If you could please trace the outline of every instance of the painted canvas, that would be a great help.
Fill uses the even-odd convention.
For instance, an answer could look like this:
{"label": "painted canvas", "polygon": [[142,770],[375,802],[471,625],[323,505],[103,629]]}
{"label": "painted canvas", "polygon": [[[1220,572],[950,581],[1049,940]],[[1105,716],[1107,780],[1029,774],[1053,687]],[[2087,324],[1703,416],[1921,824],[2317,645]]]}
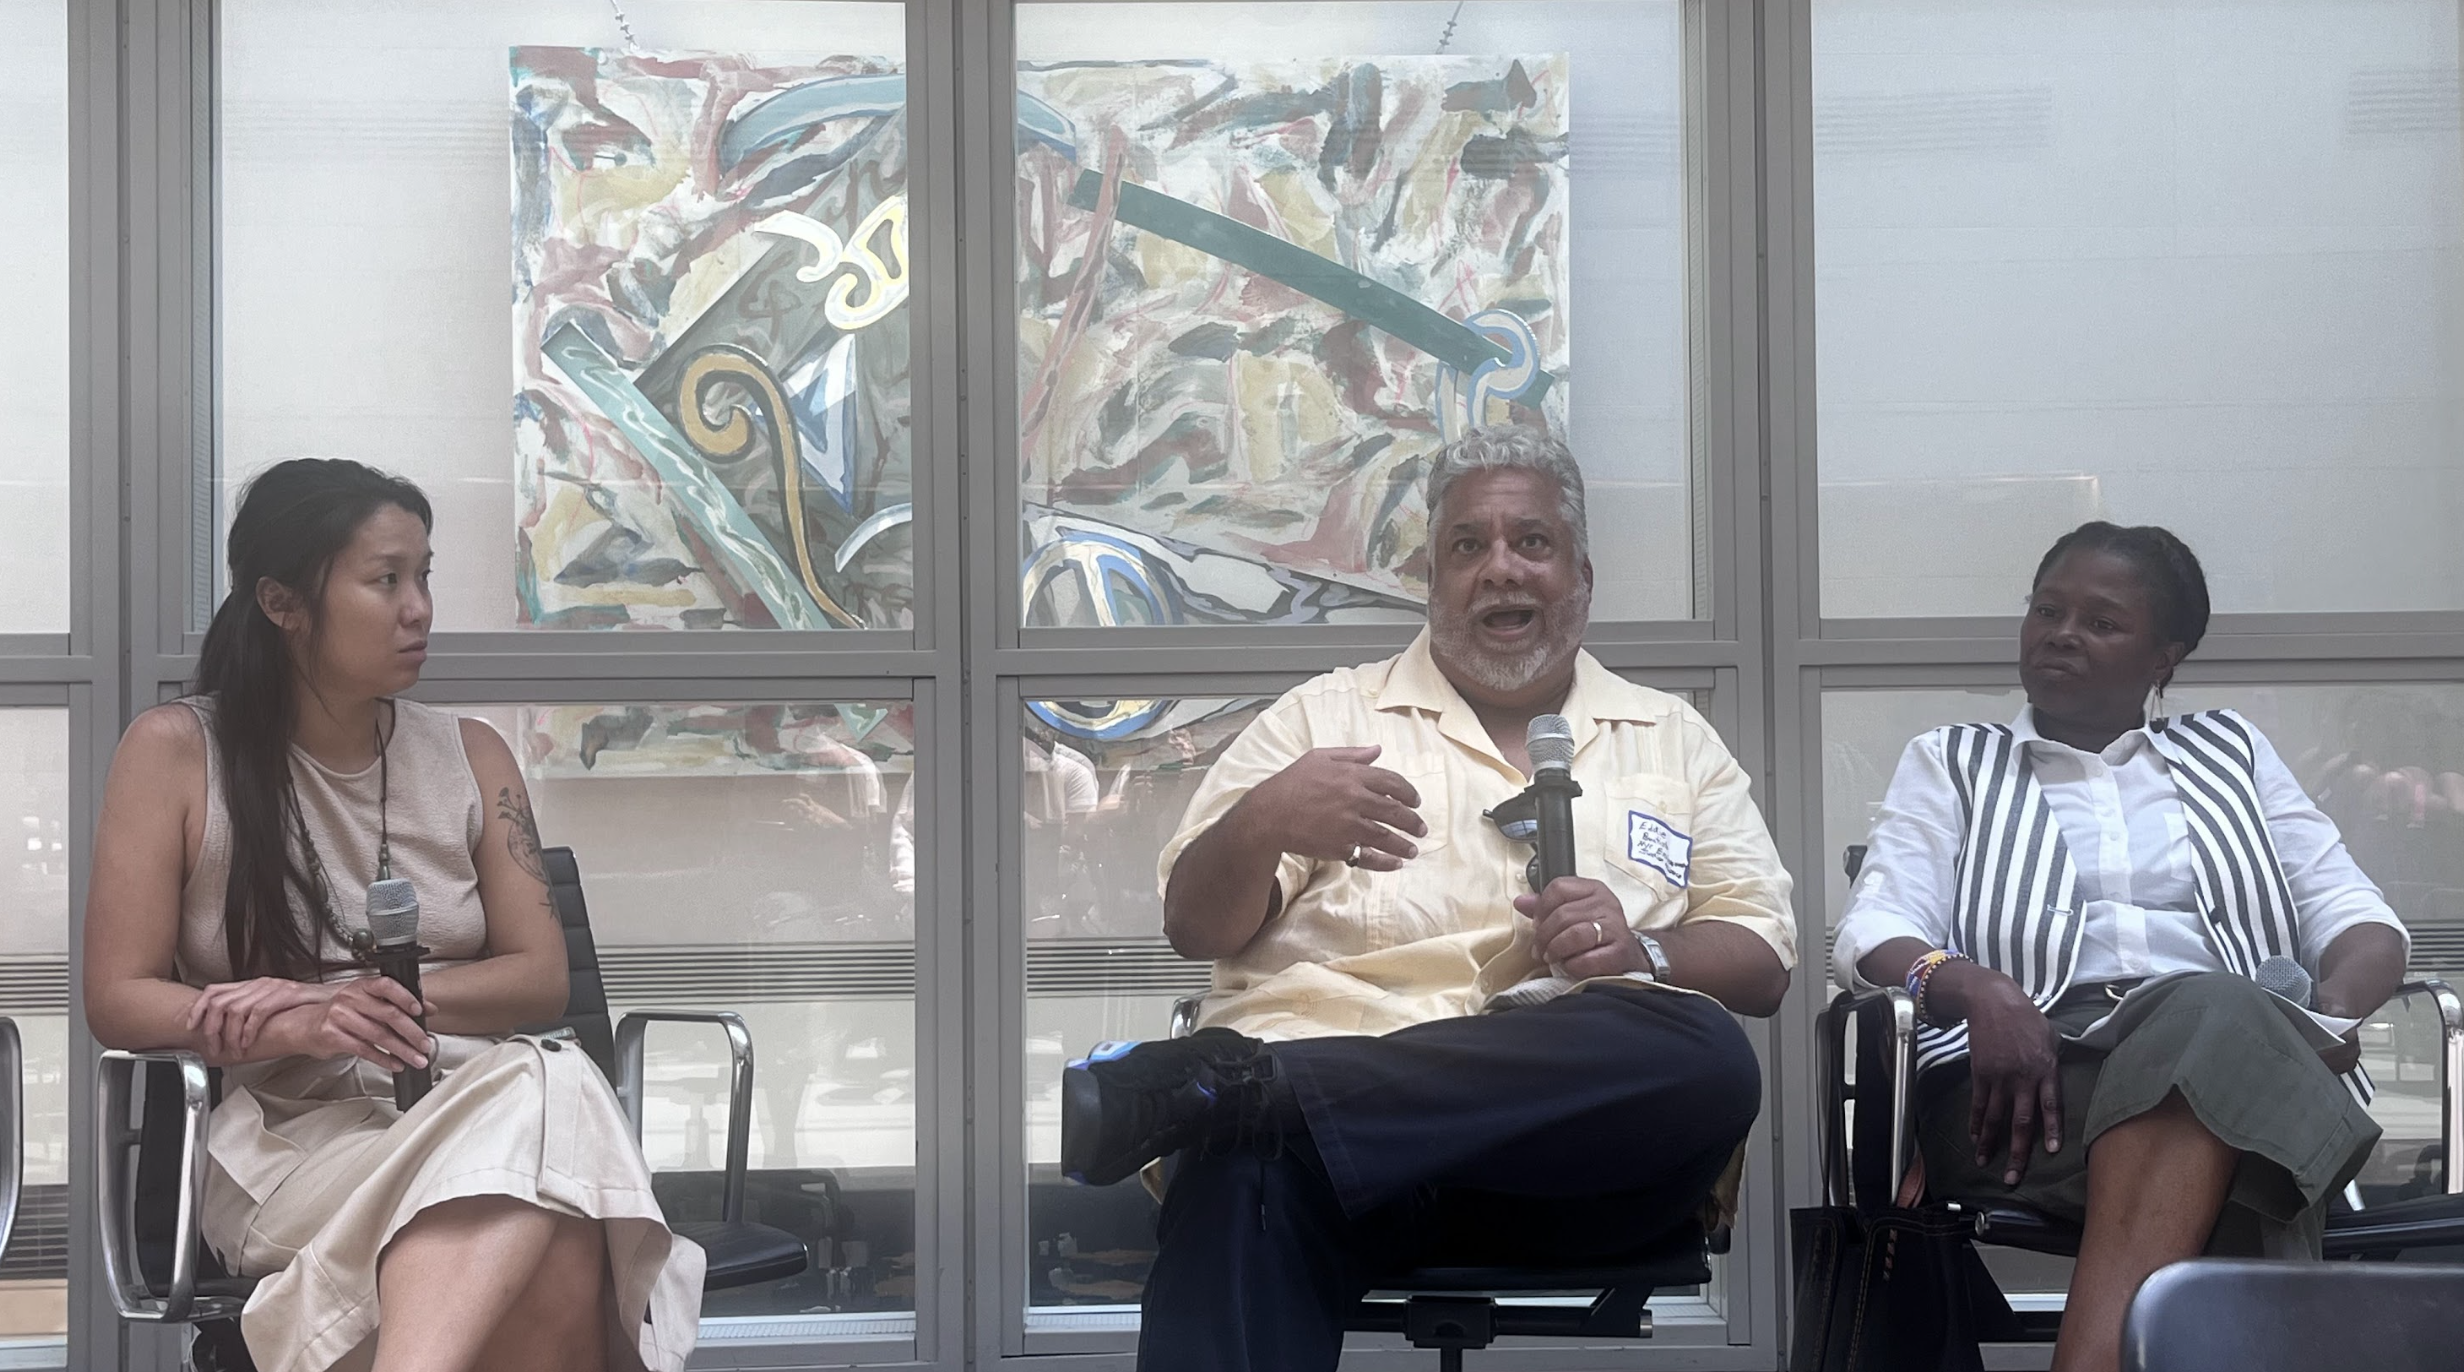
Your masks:
{"label": "painted canvas", "polygon": [[1018,223],[1020,427],[1030,624],[1310,623],[1415,617],[1426,584],[1419,482],[1435,449],[1473,424],[1512,420],[1562,429],[1568,374],[1568,57],[1395,57],[1228,63],[1208,60],[1069,63],[1020,71]]}
{"label": "painted canvas", "polygon": [[511,50],[518,622],[540,628],[887,627],[909,622],[912,592],[905,79],[894,59],[851,56],[789,61],[725,55],[653,55],[529,45]]}

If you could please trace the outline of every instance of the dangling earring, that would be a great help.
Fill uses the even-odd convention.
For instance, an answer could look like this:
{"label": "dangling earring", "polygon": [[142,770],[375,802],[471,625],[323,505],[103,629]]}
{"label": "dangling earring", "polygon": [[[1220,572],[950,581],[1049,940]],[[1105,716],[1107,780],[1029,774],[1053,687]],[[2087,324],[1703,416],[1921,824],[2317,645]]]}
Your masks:
{"label": "dangling earring", "polygon": [[2163,717],[2164,707],[2164,683],[2160,681],[2151,686],[2144,707],[2145,722],[2152,723]]}

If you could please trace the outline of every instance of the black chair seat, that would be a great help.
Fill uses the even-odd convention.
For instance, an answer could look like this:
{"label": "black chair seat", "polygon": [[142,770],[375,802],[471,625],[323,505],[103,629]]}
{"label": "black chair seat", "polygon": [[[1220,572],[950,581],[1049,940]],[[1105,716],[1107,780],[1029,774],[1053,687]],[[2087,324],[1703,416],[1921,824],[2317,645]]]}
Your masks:
{"label": "black chair seat", "polygon": [[2393,1253],[2405,1249],[2464,1244],[2464,1195],[2442,1194],[2376,1205],[2364,1211],[2330,1214],[2325,1228],[2324,1254],[2330,1258]]}
{"label": "black chair seat", "polygon": [[[1625,1259],[1574,1266],[1432,1266],[1384,1275],[1373,1282],[1373,1295],[1356,1304],[1345,1324],[1353,1332],[1401,1334],[1418,1346],[1444,1350],[1446,1367],[1459,1367],[1460,1352],[1508,1336],[1629,1338],[1648,1337],[1647,1302],[1656,1291],[1704,1284],[1711,1280],[1705,1251],[1723,1251],[1724,1243],[1707,1244],[1700,1229],[1690,1223]],[[1587,1305],[1520,1305],[1498,1301],[1499,1296],[1561,1292],[1591,1295]]]}
{"label": "black chair seat", "polygon": [[796,1276],[804,1271],[809,1257],[804,1241],[790,1232],[748,1221],[685,1221],[672,1224],[674,1232],[702,1247],[707,1260],[704,1290],[728,1289]]}
{"label": "black chair seat", "polygon": [[[2329,1214],[2325,1227],[2323,1255],[2331,1259],[2393,1254],[2406,1249],[2464,1244],[2464,1195],[2442,1194],[2377,1205],[2359,1212],[2341,1211]],[[2075,1258],[2081,1233],[2077,1227],[2026,1208],[2005,1203],[1973,1204],[1976,1238],[1980,1242]]]}
{"label": "black chair seat", "polygon": [[1534,1292],[1596,1292],[1614,1287],[1643,1286],[1656,1290],[1706,1284],[1711,1278],[1699,1238],[1684,1247],[1638,1257],[1631,1263],[1580,1267],[1427,1267],[1399,1273],[1377,1282],[1374,1289],[1397,1291],[1529,1293]]}

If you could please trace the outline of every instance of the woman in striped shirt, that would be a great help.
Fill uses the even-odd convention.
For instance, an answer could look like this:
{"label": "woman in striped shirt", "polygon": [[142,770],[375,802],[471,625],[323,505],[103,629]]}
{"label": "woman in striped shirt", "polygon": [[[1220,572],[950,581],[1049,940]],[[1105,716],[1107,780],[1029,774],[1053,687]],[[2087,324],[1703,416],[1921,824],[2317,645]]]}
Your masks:
{"label": "woman in striped shirt", "polygon": [[2085,1227],[2054,1366],[2060,1372],[2118,1367],[2122,1318],[2136,1287],[2160,1265],[2205,1252],[2317,1257],[2327,1200],[2357,1173],[2380,1132],[2365,1111],[2354,1024],[2396,993],[2408,951],[2406,932],[2259,730],[2230,710],[2162,716],[2162,691],[2207,628],[2209,598],[2197,558],[2169,531],[2091,522],[2060,539],[2041,561],[2019,634],[2019,671],[2029,704],[2011,725],[1951,725],[1912,740],[1892,780],[1837,938],[1835,972],[1850,987],[1904,983],[1919,1000],[1918,1165],[1906,1193],[2027,1207]]}

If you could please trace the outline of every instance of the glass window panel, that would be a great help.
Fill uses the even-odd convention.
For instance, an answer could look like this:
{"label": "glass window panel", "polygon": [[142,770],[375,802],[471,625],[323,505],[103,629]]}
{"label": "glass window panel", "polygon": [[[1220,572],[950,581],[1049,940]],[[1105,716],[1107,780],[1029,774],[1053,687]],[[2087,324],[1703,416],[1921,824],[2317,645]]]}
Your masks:
{"label": "glass window panel", "polygon": [[1154,1251],[1153,1203],[1135,1182],[1102,1189],[1077,1186],[1060,1176],[1060,1077],[1064,1065],[1104,1040],[1164,1037],[1175,997],[1203,993],[1211,979],[1208,964],[1182,960],[1163,939],[1155,864],[1212,761],[1272,699],[1209,699],[1029,702],[1024,715],[1021,902],[1028,934],[1025,1059],[1029,1242],[1028,1306],[1135,1307]]}
{"label": "glass window panel", "polygon": [[1444,438],[1472,422],[1535,421],[1566,435],[1585,466],[1593,527],[1620,534],[1595,545],[1598,619],[1687,619],[1698,612],[1688,406],[1682,6],[1672,0],[1569,0],[1545,4],[1028,4],[1018,9],[1017,270],[1026,623],[1036,625],[1315,623],[1416,618],[1426,587],[1420,476]]}
{"label": "glass window panel", "polygon": [[68,947],[71,844],[68,775],[68,710],[53,708],[0,709],[0,1014],[15,1020],[22,1040],[25,1172],[16,1227],[0,1260],[0,1360],[60,1350],[67,1326],[68,1160]]}
{"label": "glass window panel", "polygon": [[[1060,1078],[1064,1065],[1104,1041],[1164,1037],[1175,999],[1207,990],[1211,967],[1179,958],[1162,937],[1157,862],[1213,761],[1273,700],[1247,697],[1138,700],[1050,700],[1029,702],[1024,710],[1021,905],[1027,929],[1027,986],[1024,1049],[1029,1236],[1028,1323],[1083,1329],[1089,1317],[1132,1316],[1155,1250],[1154,1203],[1135,1181],[1100,1189],[1074,1185],[1060,1176]],[[1702,704],[1695,692],[1677,691],[1690,704]],[[1685,1299],[1692,1291],[1670,1291],[1663,1298]]]}
{"label": "glass window panel", "polygon": [[[814,1267],[797,1279],[712,1294],[705,1301],[705,1341],[789,1334],[806,1339],[911,1333],[915,1288],[916,1075],[912,882],[913,712],[904,701],[819,704],[654,704],[467,707],[511,740],[531,788],[544,840],[573,847],[583,877],[612,1015],[643,1008],[734,1009],[745,1017],[757,1052],[746,1216],[805,1237]],[[645,1149],[670,1218],[716,1218],[726,1141],[728,1054],[717,1029],[654,1027],[646,1056]]]}
{"label": "glass window panel", "polygon": [[2464,564],[2450,530],[2461,500],[2457,436],[2464,393],[2464,280],[2457,267],[2464,189],[2457,7],[2435,0],[2079,5],[2050,0],[1975,6],[1932,0],[1820,0],[1813,6],[1822,608],[1827,617],[1999,614],[2014,608],[2036,558],[2058,533],[2092,516],[2175,527],[2205,558],[2219,611],[2449,610],[2464,605]]}
{"label": "glass window panel", "polygon": [[[2235,707],[2258,724],[2314,801],[2335,821],[2356,861],[2382,890],[2413,936],[2413,974],[2464,980],[2464,820],[2464,684],[2412,684],[2201,687],[2176,691],[2169,708]],[[2440,1032],[2435,1010],[2423,997],[2390,1006],[2363,1026],[2364,1061],[2379,1089],[2370,1111],[2385,1133],[2359,1180],[2366,1201],[2381,1202],[2420,1192],[2428,1175],[2441,1187]]]}
{"label": "glass window panel", "polygon": [[69,308],[67,28],[68,5],[61,0],[0,0],[0,108],[0,182],[10,189],[0,197],[0,259],[12,263],[11,326],[0,334],[0,406],[10,419],[0,438],[0,633],[66,634],[69,630]]}
{"label": "glass window panel", "polygon": [[[2232,707],[2256,722],[2315,801],[2337,822],[2355,859],[2383,891],[2412,934],[2414,975],[2464,976],[2464,793],[2464,684],[2418,684],[2182,687],[2168,696],[2169,711]],[[1825,839],[1822,853],[1826,928],[1835,930],[1847,893],[1841,858],[1846,845],[1864,842],[1906,743],[1922,731],[1951,722],[2011,720],[2025,700],[2018,690],[1901,690],[1829,690],[1822,698]],[[2380,1087],[2370,1110],[2386,1132],[2360,1178],[2366,1204],[2382,1202],[2444,1184],[2434,1159],[2440,1131],[2439,1032],[2435,1011],[2422,997],[2393,1004],[2363,1027],[2364,1060]],[[2059,1292],[2067,1280],[2068,1262],[2004,1250],[1987,1250],[1988,1262],[2014,1291]]]}
{"label": "glass window panel", "polygon": [[365,0],[236,0],[221,7],[220,467],[215,484],[226,521],[240,480],[276,461],[306,455],[357,457],[420,480],[438,505],[438,620],[454,629],[906,625],[912,599],[903,4],[888,0],[809,3],[641,1],[624,10],[647,55],[634,54],[605,0],[503,6],[483,0],[404,6]]}

